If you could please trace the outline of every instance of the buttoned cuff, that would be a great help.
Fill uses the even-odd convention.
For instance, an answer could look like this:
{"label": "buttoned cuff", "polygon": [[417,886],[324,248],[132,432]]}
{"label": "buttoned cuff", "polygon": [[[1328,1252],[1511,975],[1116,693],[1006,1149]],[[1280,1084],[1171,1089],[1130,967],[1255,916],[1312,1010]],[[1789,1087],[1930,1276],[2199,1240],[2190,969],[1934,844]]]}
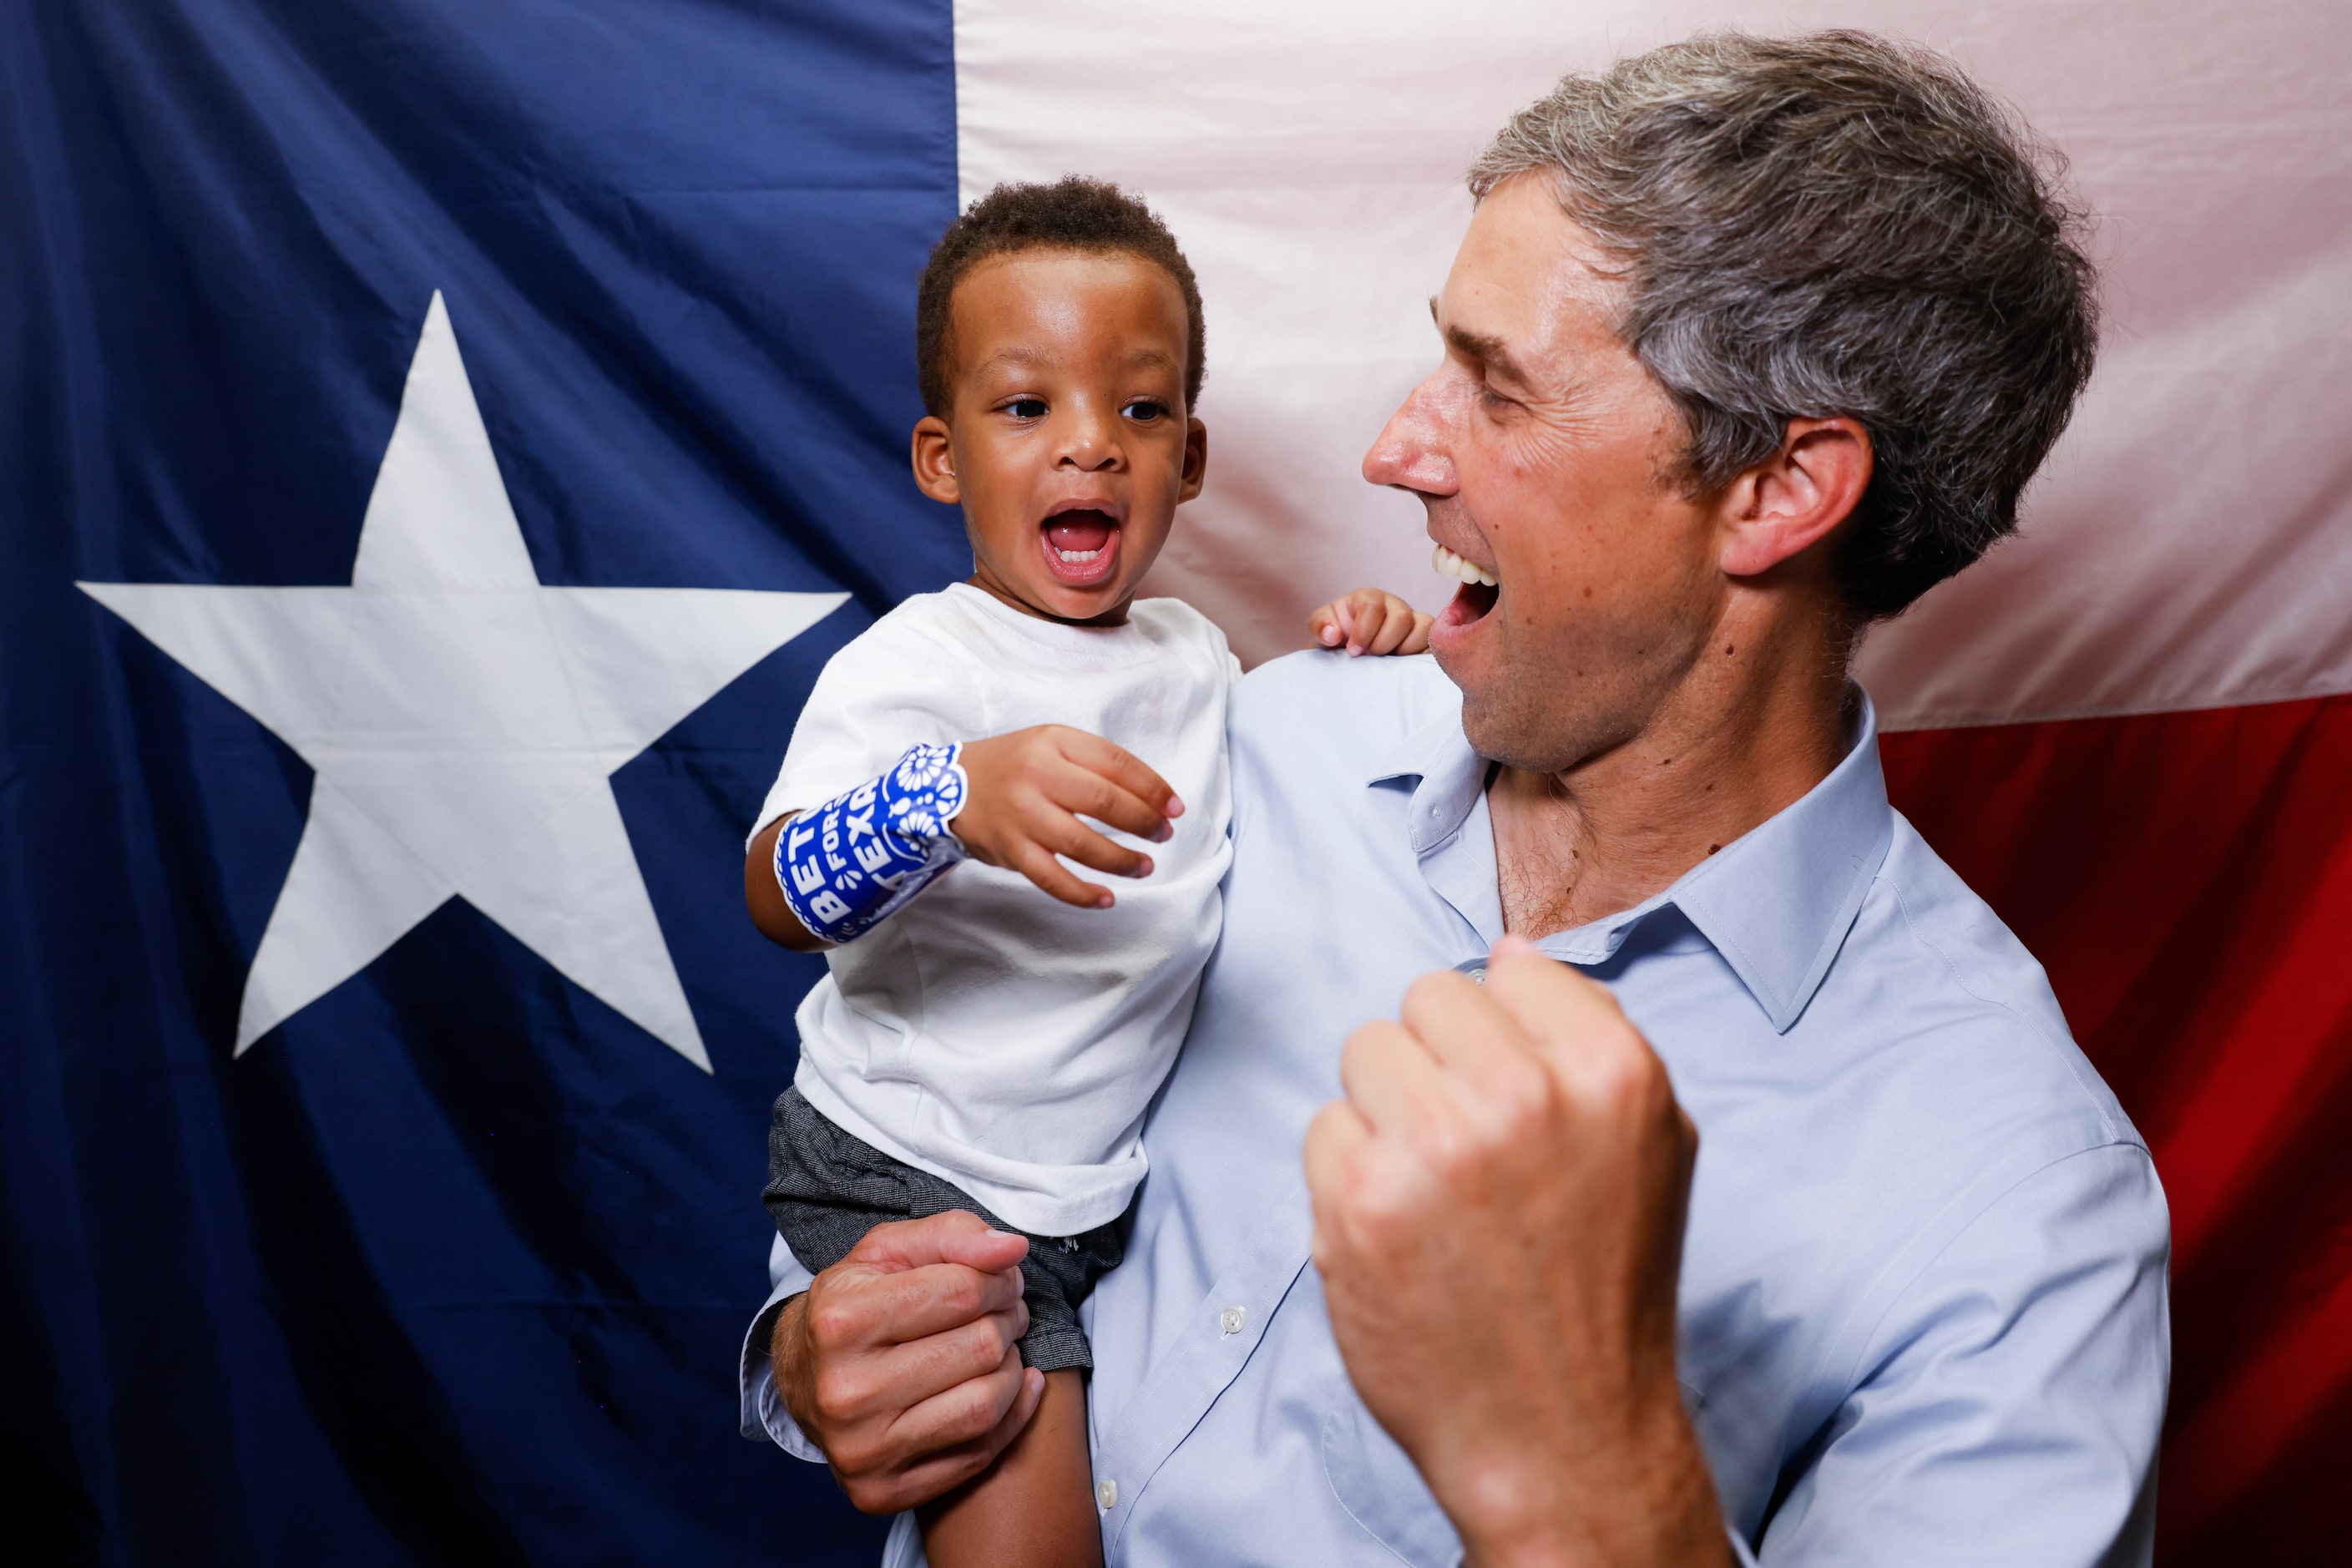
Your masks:
{"label": "buttoned cuff", "polygon": [[826,1457],[802,1431],[783,1405],[773,1379],[770,1348],[777,1315],[792,1298],[807,1290],[814,1279],[779,1236],[772,1241],[770,1262],[772,1292],[751,1325],[742,1345],[740,1370],[740,1429],[742,1436],[751,1441],[770,1441],[798,1458],[824,1464]]}

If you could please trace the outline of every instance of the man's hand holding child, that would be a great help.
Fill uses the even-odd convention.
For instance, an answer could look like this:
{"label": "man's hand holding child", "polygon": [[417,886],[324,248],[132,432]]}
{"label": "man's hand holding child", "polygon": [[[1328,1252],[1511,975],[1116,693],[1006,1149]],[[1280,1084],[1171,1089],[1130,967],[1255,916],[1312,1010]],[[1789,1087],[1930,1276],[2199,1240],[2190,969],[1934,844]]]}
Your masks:
{"label": "man's hand holding child", "polygon": [[928,1502],[982,1471],[1030,1423],[1045,1390],[1045,1374],[1025,1369],[1014,1343],[1029,1323],[1019,1265],[1028,1247],[1023,1237],[993,1230],[973,1214],[952,1212],[875,1226],[843,1262],[818,1274],[808,1291],[786,1303],[771,1342],[776,1385],[795,1423],[822,1448],[852,1503],[868,1513],[889,1513]]}

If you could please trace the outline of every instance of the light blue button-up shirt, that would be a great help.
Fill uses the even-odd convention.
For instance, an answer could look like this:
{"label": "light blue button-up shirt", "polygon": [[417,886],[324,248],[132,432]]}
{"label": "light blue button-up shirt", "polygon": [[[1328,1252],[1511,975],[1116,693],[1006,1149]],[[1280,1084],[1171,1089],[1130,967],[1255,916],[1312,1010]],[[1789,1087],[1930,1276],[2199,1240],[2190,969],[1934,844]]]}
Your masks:
{"label": "light blue button-up shirt", "polygon": [[[2147,1148],[2074,1044],[2039,965],[1888,805],[1866,701],[1851,752],[1812,792],[1638,907],[1539,943],[1608,984],[1661,1056],[1701,1136],[1681,1283],[1680,1377],[1740,1555],[1767,1565],[2127,1564],[2149,1561],[2157,1437],[2168,1384],[2167,1211]],[[1460,1542],[1409,1461],[1356,1397],[1331,1335],[1316,1270],[1299,1146],[1313,1112],[1337,1094],[1340,1045],[1358,1024],[1397,1014],[1405,986],[1431,968],[1476,966],[1503,930],[1483,763],[1462,737],[1458,695],[1431,661],[1303,653],[1263,668],[1235,689],[1231,718],[1234,843],[1224,926],[1184,1051],[1147,1125],[1150,1162],[1127,1261],[1098,1285],[1085,1312],[1097,1361],[1089,1391],[1095,1474],[1109,1564],[1447,1564]],[[779,1244],[773,1292],[745,1346],[744,1430],[817,1458],[778,1405],[761,1353],[773,1310],[809,1279]],[[920,1563],[912,1521],[901,1520],[885,1561]]]}

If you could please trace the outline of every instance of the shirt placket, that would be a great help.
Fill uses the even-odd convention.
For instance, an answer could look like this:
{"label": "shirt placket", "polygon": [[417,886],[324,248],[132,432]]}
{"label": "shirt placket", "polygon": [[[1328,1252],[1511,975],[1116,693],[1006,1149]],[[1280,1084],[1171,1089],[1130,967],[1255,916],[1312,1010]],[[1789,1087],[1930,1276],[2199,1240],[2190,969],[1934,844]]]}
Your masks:
{"label": "shirt placket", "polygon": [[1307,1265],[1312,1243],[1311,1208],[1303,1181],[1294,1181],[1256,1228],[1240,1263],[1217,1280],[1175,1342],[1164,1351],[1148,1379],[1129,1401],[1129,1418],[1097,1447],[1095,1458],[1096,1501],[1103,1524],[1107,1568],[1123,1563],[1125,1531],[1153,1476],[1246,1365],[1276,1311]]}

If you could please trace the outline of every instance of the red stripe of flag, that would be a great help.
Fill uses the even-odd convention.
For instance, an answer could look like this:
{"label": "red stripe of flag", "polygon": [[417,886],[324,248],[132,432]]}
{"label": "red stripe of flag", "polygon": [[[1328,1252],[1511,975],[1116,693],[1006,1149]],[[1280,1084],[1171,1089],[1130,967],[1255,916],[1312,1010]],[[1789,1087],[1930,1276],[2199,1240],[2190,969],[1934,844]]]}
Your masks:
{"label": "red stripe of flag", "polygon": [[2336,1498],[2352,1448],[2352,696],[2245,708],[1893,734],[1882,745],[1895,803],[2044,963],[2075,1033],[2153,1148],[2174,1217],[2174,1383],[2160,1493],[2159,1563],[2323,1561],[2341,1549]]}

